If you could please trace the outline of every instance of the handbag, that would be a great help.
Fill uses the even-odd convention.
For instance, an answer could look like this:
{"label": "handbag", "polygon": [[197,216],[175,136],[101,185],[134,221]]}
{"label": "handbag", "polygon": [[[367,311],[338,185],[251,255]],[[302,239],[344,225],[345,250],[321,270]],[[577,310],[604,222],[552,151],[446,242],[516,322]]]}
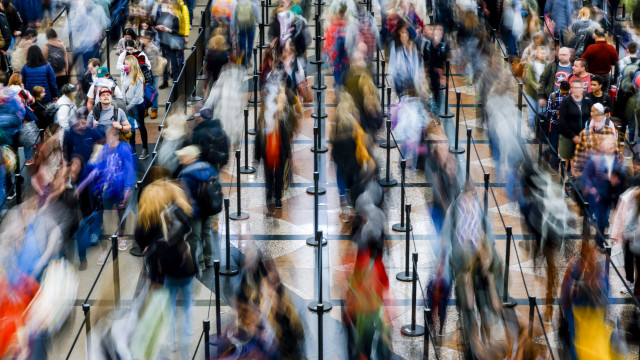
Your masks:
{"label": "handbag", "polygon": [[39,137],[39,129],[37,125],[33,120],[29,122],[25,122],[22,126],[21,130],[19,132],[19,141],[20,145],[24,147],[28,147],[36,145],[38,141]]}
{"label": "handbag", "polygon": [[306,78],[304,81],[297,85],[297,91],[299,96],[303,103],[312,103],[313,101],[313,93],[307,82]]}
{"label": "handbag", "polygon": [[168,45],[170,49],[176,51],[180,51],[184,50],[185,44],[184,37],[180,35],[174,34],[169,34],[167,38],[168,42]]}
{"label": "handbag", "polygon": [[158,94],[157,90],[150,84],[145,84],[144,87],[144,100],[145,109],[147,109],[151,107],[153,103],[153,101],[157,98]]}
{"label": "handbag", "polygon": [[169,61],[165,58],[161,56],[158,56],[156,62],[155,70],[154,73],[158,76],[163,74],[166,66],[167,66],[168,62]]}
{"label": "handbag", "polygon": [[524,76],[525,64],[521,59],[516,59],[511,63],[512,69],[516,77],[521,78]]}

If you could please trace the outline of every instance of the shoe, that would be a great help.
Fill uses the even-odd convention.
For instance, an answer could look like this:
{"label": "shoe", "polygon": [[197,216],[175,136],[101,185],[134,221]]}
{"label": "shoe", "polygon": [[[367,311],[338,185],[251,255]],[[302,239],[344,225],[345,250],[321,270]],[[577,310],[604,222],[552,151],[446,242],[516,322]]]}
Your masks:
{"label": "shoe", "polygon": [[15,198],[16,196],[16,192],[14,188],[7,196],[7,200],[11,200]]}
{"label": "shoe", "polygon": [[144,149],[143,147],[143,149],[140,156],[139,155],[139,160],[144,160],[148,158],[149,157],[149,153],[148,149]]}
{"label": "shoe", "polygon": [[85,271],[87,269],[88,265],[87,261],[86,259],[82,259],[81,261],[80,259],[79,271]]}
{"label": "shoe", "polygon": [[214,263],[212,262],[208,262],[206,263],[205,264],[206,268],[210,268],[214,266]]}
{"label": "shoe", "polygon": [[275,207],[276,209],[280,209],[282,208],[282,204],[281,199],[276,199],[275,202]]}
{"label": "shoe", "polygon": [[149,116],[149,109],[145,109],[145,116],[144,114],[145,117]]}
{"label": "shoe", "polygon": [[118,242],[118,250],[121,251],[126,251],[128,247],[128,243],[127,240],[123,239],[119,239]]}
{"label": "shoe", "polygon": [[164,89],[169,87],[168,82],[163,82],[159,87],[159,89]]}
{"label": "shoe", "polygon": [[620,292],[622,294],[626,294],[633,295],[633,293],[635,285],[633,282],[625,281],[628,287],[631,292],[631,293],[628,291],[626,287],[623,287]]}
{"label": "shoe", "polygon": [[34,163],[34,159],[29,159],[31,160],[26,161],[25,166],[30,166]]}
{"label": "shoe", "polygon": [[97,264],[101,266],[102,265],[104,264],[107,258],[108,253],[107,252],[103,252],[98,258],[97,260]]}
{"label": "shoe", "polygon": [[157,109],[151,109],[150,116],[151,119],[156,119],[157,117],[157,113],[158,113]]}

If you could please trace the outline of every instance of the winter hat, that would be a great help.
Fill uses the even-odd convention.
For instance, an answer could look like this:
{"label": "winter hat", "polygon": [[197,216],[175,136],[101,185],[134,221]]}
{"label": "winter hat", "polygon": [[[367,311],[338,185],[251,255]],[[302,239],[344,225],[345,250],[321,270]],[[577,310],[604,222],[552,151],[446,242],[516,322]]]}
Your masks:
{"label": "winter hat", "polygon": [[196,145],[189,145],[179,150],[175,151],[176,156],[181,157],[185,157],[193,159],[198,159],[200,156],[201,152],[200,148]]}
{"label": "winter hat", "polygon": [[67,84],[63,85],[60,91],[61,96],[62,95],[66,95],[77,91],[77,86],[76,86],[72,84]]}
{"label": "winter hat", "polygon": [[605,111],[604,106],[600,103],[596,103],[591,107],[594,109],[595,109],[598,115],[604,115]]}

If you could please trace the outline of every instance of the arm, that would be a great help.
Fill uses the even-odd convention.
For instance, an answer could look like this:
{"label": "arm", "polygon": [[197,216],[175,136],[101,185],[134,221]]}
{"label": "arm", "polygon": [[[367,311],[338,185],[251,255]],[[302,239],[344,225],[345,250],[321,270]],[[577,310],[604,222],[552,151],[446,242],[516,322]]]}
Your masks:
{"label": "arm", "polygon": [[127,105],[127,109],[129,110],[134,107],[140,104],[144,101],[144,95],[143,80],[140,80],[129,90],[133,92],[131,100]]}
{"label": "arm", "polygon": [[49,61],[49,56],[48,51],[49,53],[49,46],[48,44],[44,44],[46,45],[42,46],[41,50],[43,54],[45,60],[48,61]]}
{"label": "arm", "polygon": [[539,81],[540,87],[538,91],[538,99],[541,100],[545,100],[551,95],[546,93],[547,85],[551,76],[551,67],[552,69],[554,63],[549,63],[545,68],[541,76]]}
{"label": "arm", "polygon": [[57,86],[55,73],[53,69],[49,63],[46,67],[47,71],[47,76],[50,88],[51,88],[52,92],[51,96],[55,99],[54,100],[58,98],[58,90]]}
{"label": "arm", "polygon": [[126,52],[122,52],[121,54],[120,52],[116,65],[116,69],[122,72],[124,71],[124,60],[127,54]]}
{"label": "arm", "polygon": [[121,130],[126,133],[127,131],[128,133],[131,129],[131,125],[128,121],[126,116],[123,110],[122,109],[118,109],[118,116],[120,120]]}
{"label": "arm", "polygon": [[89,174],[82,183],[80,183],[77,187],[75,193],[77,197],[86,187],[89,184],[96,178],[98,174],[98,170],[94,169]]}

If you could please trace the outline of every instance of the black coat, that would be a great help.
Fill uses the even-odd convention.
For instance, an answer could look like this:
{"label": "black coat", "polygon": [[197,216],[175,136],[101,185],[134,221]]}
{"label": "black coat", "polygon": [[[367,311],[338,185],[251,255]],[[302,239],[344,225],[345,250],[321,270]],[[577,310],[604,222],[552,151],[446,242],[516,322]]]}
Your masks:
{"label": "black coat", "polygon": [[194,128],[193,135],[191,141],[191,145],[196,145],[200,147],[201,151],[200,159],[206,161],[218,170],[227,163],[229,152],[229,140],[218,119],[211,120],[204,120]]}
{"label": "black coat", "polygon": [[560,105],[559,110],[559,134],[567,138],[571,139],[575,136],[578,136],[581,130],[584,129],[586,123],[592,115],[590,115],[592,104],[591,99],[585,96],[582,101],[580,109],[571,95],[567,95]]}

